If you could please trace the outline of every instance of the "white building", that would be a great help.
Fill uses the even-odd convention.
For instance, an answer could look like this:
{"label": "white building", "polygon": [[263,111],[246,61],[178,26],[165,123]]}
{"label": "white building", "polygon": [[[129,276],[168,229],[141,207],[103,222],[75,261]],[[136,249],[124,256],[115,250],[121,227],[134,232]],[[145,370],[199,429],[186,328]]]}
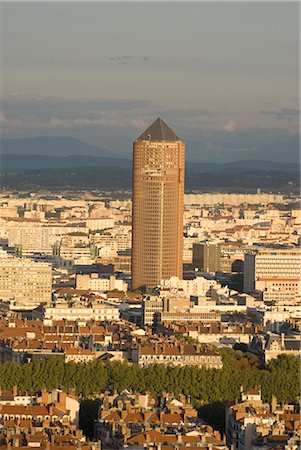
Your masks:
{"label": "white building", "polygon": [[104,217],[100,218],[90,218],[86,220],[86,225],[89,230],[102,230],[110,228],[113,228],[115,224],[115,220],[112,218],[107,217]]}
{"label": "white building", "polygon": [[91,306],[84,306],[78,305],[70,307],[67,302],[57,303],[55,307],[49,307],[45,308],[45,319],[74,321],[81,320],[87,322],[92,320],[99,321],[118,321],[120,317],[119,308],[115,306],[111,305],[107,303],[92,303]]}
{"label": "white building", "polygon": [[23,306],[27,306],[31,305],[36,306],[41,303],[49,305],[51,300],[52,276],[52,268],[51,264],[43,262],[35,262],[29,259],[15,257],[2,251],[0,254],[0,299],[5,300],[13,300],[18,305]]}
{"label": "white building", "polygon": [[289,304],[299,299],[301,295],[301,248],[295,248],[280,249],[270,248],[256,248],[250,250],[245,254],[244,275],[244,291],[250,293],[257,291],[261,291],[265,300],[271,301],[274,300],[278,303],[285,302]]}
{"label": "white building", "polygon": [[212,287],[222,287],[216,280],[210,279],[205,278],[197,275],[194,279],[190,280],[181,280],[177,277],[172,277],[167,280],[161,280],[160,288],[161,292],[168,290],[173,292],[182,291],[185,297],[196,296],[209,296]]}
{"label": "white building", "polygon": [[80,274],[76,276],[76,289],[83,290],[89,290],[97,292],[100,292],[116,290],[126,292],[128,289],[128,285],[125,281],[118,279],[113,275],[106,277],[103,276],[101,278],[98,273],[94,273],[90,274]]}
{"label": "white building", "polygon": [[258,204],[279,203],[283,202],[283,196],[278,194],[261,193],[253,194],[227,193],[203,193],[201,194],[186,194],[184,198],[185,204],[186,205],[215,206],[219,204],[234,206],[240,205],[245,203],[250,204]]}

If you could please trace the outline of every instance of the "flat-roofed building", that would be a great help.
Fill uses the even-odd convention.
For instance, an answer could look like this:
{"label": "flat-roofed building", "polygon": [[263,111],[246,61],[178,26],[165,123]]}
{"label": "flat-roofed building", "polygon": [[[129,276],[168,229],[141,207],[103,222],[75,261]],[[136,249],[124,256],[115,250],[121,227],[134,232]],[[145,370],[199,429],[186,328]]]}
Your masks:
{"label": "flat-roofed building", "polygon": [[214,273],[220,270],[221,262],[221,247],[219,243],[213,242],[203,242],[201,243],[194,243],[192,247],[192,261],[193,267],[197,269],[202,272]]}
{"label": "flat-roofed building", "polygon": [[42,303],[47,305],[50,304],[51,299],[52,277],[52,268],[51,264],[44,262],[35,262],[29,259],[15,257],[2,251],[0,254],[0,299],[5,300],[13,300],[17,305],[24,306],[36,306]]}
{"label": "flat-roofed building", "polygon": [[262,291],[264,300],[290,304],[300,299],[301,291],[301,248],[256,248],[248,250],[245,254],[244,273],[244,291],[250,293],[257,291]]}

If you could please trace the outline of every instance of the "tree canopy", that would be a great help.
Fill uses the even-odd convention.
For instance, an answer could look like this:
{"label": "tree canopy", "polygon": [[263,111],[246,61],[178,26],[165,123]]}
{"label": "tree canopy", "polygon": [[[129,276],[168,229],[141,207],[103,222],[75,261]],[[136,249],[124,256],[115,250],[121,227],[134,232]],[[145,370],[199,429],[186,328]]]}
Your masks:
{"label": "tree canopy", "polygon": [[28,364],[9,362],[0,364],[0,385],[2,390],[8,390],[17,385],[20,390],[35,391],[46,389],[62,388],[67,391],[74,391],[83,398],[92,398],[101,391],[108,390],[115,390],[119,392],[125,389],[143,392],[150,392],[159,396],[163,391],[172,392],[176,395],[181,393],[190,397],[193,402],[200,405],[216,402],[222,402],[239,398],[240,386],[247,388],[257,386],[261,388],[263,401],[271,401],[272,395],[276,396],[279,402],[291,402],[296,400],[299,394],[300,366],[298,358],[292,356],[282,355],[271,362],[268,368],[260,368],[257,363],[257,358],[243,354],[226,348],[222,353],[224,364],[223,369],[208,369],[191,366],[182,367],[161,365],[153,365],[143,368],[135,364],[117,361],[111,362],[105,362],[94,361],[86,364],[70,362],[65,364],[63,360],[54,358],[49,360],[37,359]]}

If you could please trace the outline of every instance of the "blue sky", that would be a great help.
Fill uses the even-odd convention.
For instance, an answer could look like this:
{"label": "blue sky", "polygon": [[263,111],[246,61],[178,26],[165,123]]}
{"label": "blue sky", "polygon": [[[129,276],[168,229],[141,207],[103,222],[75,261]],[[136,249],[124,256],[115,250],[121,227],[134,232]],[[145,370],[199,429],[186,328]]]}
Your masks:
{"label": "blue sky", "polygon": [[[299,6],[298,2],[113,2],[34,2],[2,3],[2,52],[1,121],[3,137],[30,137],[40,135],[73,136],[123,155],[130,155],[132,142],[158,115],[165,119],[186,142],[189,159],[213,161],[235,159],[236,155],[247,155],[249,160],[263,147],[270,147],[270,159],[286,159],[287,145],[295,145],[289,151],[296,156],[298,152],[296,136],[299,132]],[[283,153],[273,154],[273,142],[280,146],[283,141]]]}

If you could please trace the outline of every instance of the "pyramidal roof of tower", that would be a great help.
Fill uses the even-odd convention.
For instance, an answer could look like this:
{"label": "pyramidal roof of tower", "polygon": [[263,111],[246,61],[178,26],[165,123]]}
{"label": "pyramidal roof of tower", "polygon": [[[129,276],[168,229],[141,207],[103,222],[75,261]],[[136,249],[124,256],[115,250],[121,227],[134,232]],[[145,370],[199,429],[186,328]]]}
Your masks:
{"label": "pyramidal roof of tower", "polygon": [[174,132],[161,118],[157,118],[152,124],[149,128],[148,128],[138,137],[137,141],[143,141],[147,140],[152,141],[165,141],[169,142],[182,140],[174,133]]}

